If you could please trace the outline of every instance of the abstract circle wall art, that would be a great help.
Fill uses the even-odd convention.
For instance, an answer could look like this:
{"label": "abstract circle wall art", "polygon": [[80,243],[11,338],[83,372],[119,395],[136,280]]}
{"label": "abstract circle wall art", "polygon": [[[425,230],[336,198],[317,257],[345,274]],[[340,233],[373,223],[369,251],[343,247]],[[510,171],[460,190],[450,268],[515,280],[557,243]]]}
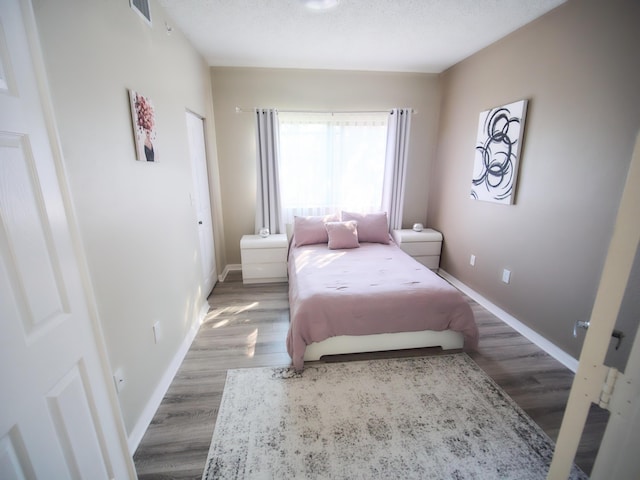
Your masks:
{"label": "abstract circle wall art", "polygon": [[514,203],[516,183],[524,130],[527,105],[527,99],[512,103],[481,112],[479,118],[471,193],[471,198],[486,201],[510,205]]}

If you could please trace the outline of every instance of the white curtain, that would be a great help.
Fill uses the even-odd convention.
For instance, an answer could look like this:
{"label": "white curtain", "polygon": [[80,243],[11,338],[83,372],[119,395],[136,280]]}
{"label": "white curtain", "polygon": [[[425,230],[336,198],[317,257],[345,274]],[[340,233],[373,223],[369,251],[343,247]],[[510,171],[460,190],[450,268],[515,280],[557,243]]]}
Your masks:
{"label": "white curtain", "polygon": [[410,107],[401,109],[394,109],[389,113],[386,155],[384,198],[383,204],[388,213],[390,230],[402,228],[402,221],[408,156],[412,111]]}
{"label": "white curtain", "polygon": [[275,109],[256,109],[256,136],[257,170],[257,186],[255,228],[257,234],[261,228],[266,227],[272,234],[285,233],[284,224],[281,213],[281,208],[279,182],[279,146],[278,115]]}
{"label": "white curtain", "polygon": [[293,223],[294,216],[337,214],[341,209],[366,213],[380,211],[382,207],[387,127],[387,113],[292,113],[280,112],[281,184],[284,223]]}

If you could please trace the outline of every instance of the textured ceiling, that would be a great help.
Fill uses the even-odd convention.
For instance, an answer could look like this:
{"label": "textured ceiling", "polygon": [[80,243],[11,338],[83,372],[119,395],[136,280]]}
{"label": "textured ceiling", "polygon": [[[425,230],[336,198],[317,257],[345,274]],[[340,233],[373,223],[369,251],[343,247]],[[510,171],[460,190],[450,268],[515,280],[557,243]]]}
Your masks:
{"label": "textured ceiling", "polygon": [[311,11],[298,0],[158,0],[168,14],[174,27],[180,28],[211,66],[232,66],[255,67],[423,72],[438,73],[556,7],[566,0],[340,0],[338,7],[325,11]]}

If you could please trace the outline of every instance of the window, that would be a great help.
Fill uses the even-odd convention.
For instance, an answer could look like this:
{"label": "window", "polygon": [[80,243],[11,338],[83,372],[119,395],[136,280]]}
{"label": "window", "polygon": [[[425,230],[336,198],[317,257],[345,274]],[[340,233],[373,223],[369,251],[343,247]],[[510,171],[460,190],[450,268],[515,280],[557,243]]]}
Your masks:
{"label": "window", "polygon": [[280,148],[280,191],[284,222],[292,224],[294,215],[323,215],[331,213],[338,213],[340,209],[362,212],[382,211],[382,207],[388,113],[345,114],[341,113],[316,114],[281,113],[279,114]]}

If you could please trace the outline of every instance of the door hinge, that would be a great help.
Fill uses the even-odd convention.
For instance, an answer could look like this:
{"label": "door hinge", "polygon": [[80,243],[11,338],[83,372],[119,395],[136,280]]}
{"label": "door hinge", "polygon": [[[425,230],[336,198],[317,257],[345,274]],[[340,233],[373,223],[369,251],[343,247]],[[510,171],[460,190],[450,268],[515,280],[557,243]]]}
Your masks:
{"label": "door hinge", "polygon": [[618,380],[620,373],[616,368],[610,367],[606,367],[608,368],[605,379],[603,383],[598,404],[601,408],[609,410],[611,400],[615,387],[616,381]]}

